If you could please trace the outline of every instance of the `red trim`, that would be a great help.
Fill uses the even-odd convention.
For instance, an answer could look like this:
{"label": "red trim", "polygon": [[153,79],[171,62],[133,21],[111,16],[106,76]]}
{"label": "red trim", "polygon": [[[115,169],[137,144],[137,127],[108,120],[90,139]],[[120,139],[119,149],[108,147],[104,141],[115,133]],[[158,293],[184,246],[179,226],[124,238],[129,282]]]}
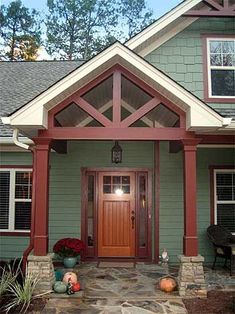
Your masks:
{"label": "red trim", "polygon": [[225,9],[220,11],[213,10],[209,11],[210,10],[204,11],[191,10],[189,11],[185,14],[183,14],[183,16],[196,17],[233,17],[235,16],[235,12],[229,9]]}
{"label": "red trim", "polygon": [[235,97],[233,98],[228,98],[218,97],[214,98],[209,96],[209,87],[208,68],[208,63],[207,44],[207,39],[210,38],[235,38],[234,34],[228,35],[230,34],[217,34],[213,33],[211,34],[207,33],[201,35],[202,43],[202,49],[203,69],[204,89],[204,101],[208,103],[234,103],[235,101]]}
{"label": "red trim", "polygon": [[193,138],[195,133],[186,131],[184,128],[149,128],[141,127],[119,128],[113,128],[91,127],[74,128],[72,127],[64,127],[62,128],[53,128],[46,130],[39,130],[39,136],[46,139],[49,138],[65,140],[67,139],[76,140],[94,139],[101,140],[177,140]]}
{"label": "red trim", "polygon": [[0,231],[0,236],[17,236],[18,238],[18,236],[22,237],[20,236],[24,237],[27,236],[27,237],[31,236],[31,232],[30,231],[28,232],[19,232],[15,231],[17,232]]}
{"label": "red trim", "polygon": [[209,135],[200,134],[196,135],[196,138],[200,138],[201,140],[200,144],[222,144],[220,145],[227,144],[235,144],[235,135]]}
{"label": "red trim", "polygon": [[183,146],[184,152],[184,235],[183,248],[185,256],[198,256],[198,249],[197,226],[197,212],[196,197],[197,193],[196,182],[196,153],[197,145],[201,140],[185,140],[181,142],[183,142],[184,148]]}
{"label": "red trim", "polygon": [[0,165],[0,168],[7,169],[5,168],[14,169],[32,169],[32,164],[31,166],[29,165],[24,166],[22,165]]}
{"label": "red trim", "polygon": [[133,123],[141,118],[145,115],[150,111],[156,107],[161,103],[158,99],[154,98],[152,99],[140,107],[140,109],[136,110],[134,113],[129,116],[124,120],[122,121],[121,126],[121,127],[126,128],[133,124]]}
{"label": "red trim", "polygon": [[35,156],[34,161],[34,170],[36,171],[35,182],[36,195],[35,202],[35,220],[34,245],[34,255],[39,256],[43,256],[47,255],[48,251],[48,205],[49,183],[49,156],[51,140],[49,139],[34,138],[33,140],[36,145],[34,152]]}
{"label": "red trim", "polygon": [[155,157],[154,168],[155,190],[155,201],[154,214],[155,218],[154,219],[154,260],[157,264],[159,261],[159,250],[160,252],[159,243],[159,220],[160,200],[160,143],[155,141],[154,146]]}
{"label": "red trim", "polygon": [[209,165],[210,177],[210,223],[213,224],[215,223],[215,201],[214,203],[215,197],[214,193],[215,189],[214,172],[215,170],[224,169],[229,169],[233,170],[235,169],[235,165],[230,165],[232,166],[226,165],[211,165],[210,167]]}
{"label": "red trim", "polygon": [[113,123],[117,126],[119,126],[121,119],[121,75],[120,71],[115,71],[113,75]]}

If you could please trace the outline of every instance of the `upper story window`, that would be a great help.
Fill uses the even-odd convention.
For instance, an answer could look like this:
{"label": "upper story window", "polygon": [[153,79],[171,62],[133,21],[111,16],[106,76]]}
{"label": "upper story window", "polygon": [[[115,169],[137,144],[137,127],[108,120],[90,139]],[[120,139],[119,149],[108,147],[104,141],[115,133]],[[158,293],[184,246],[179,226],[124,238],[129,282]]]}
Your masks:
{"label": "upper story window", "polygon": [[207,57],[206,55],[207,63],[206,67],[207,71],[207,79],[208,89],[206,92],[206,100],[213,101],[217,102],[223,100],[223,102],[231,102],[231,99],[234,103],[235,95],[235,38],[229,36],[225,38],[219,37],[206,38]]}
{"label": "upper story window", "polygon": [[5,169],[0,169],[0,190],[1,194],[0,201],[0,231],[8,232],[23,231],[30,231],[31,215],[32,174],[32,171],[28,169]]}

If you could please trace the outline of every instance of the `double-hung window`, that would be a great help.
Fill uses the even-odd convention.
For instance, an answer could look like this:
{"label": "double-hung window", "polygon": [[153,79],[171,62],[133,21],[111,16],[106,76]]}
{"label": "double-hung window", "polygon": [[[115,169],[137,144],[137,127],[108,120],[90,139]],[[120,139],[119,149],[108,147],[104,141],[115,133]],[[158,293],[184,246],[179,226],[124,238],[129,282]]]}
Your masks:
{"label": "double-hung window", "polygon": [[215,223],[222,225],[227,228],[233,233],[235,233],[235,170],[223,169],[215,169],[214,172],[214,179],[215,185],[214,183],[215,207]]}
{"label": "double-hung window", "polygon": [[5,232],[15,232],[30,231],[31,215],[32,176],[32,170],[28,169],[15,169],[1,168],[0,173],[0,231]]}
{"label": "double-hung window", "polygon": [[222,38],[218,38],[214,37],[206,39],[207,57],[207,66],[206,64],[207,71],[208,89],[206,98],[208,98],[212,101],[222,99],[229,102],[233,99],[235,102],[235,38],[231,36],[231,37]]}

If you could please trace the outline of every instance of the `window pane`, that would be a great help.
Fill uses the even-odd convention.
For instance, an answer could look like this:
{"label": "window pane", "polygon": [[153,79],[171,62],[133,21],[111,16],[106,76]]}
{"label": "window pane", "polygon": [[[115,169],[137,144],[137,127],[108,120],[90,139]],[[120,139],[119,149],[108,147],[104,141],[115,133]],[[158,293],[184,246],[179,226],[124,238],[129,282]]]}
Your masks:
{"label": "window pane", "polygon": [[141,247],[145,247],[146,245],[146,222],[147,224],[146,217],[147,210],[146,195],[146,176],[140,176],[139,179],[139,208],[140,222],[140,226],[139,243]]}
{"label": "window pane", "polygon": [[104,176],[103,179],[103,183],[106,184],[111,184],[111,176]]}
{"label": "window pane", "polygon": [[217,186],[225,185],[226,186],[231,186],[232,184],[232,173],[217,173],[216,179]]}
{"label": "window pane", "polygon": [[235,232],[235,204],[218,204],[217,207],[217,223],[222,225],[227,228],[232,232]]}
{"label": "window pane", "polygon": [[10,183],[10,172],[8,171],[1,171],[0,174],[0,196],[1,194],[0,201],[0,229],[8,229],[9,215],[9,203]]}
{"label": "window pane", "polygon": [[121,177],[119,176],[113,176],[113,184],[120,184],[121,182]]}
{"label": "window pane", "polygon": [[210,62],[212,66],[222,66],[222,55],[220,54],[211,54],[210,58]]}
{"label": "window pane", "polygon": [[222,41],[222,52],[225,53],[233,53],[235,52],[234,47],[234,41]]}
{"label": "window pane", "polygon": [[233,198],[232,193],[233,195],[233,191],[232,186],[230,187],[217,187],[217,198],[218,202],[220,200],[232,200]]}
{"label": "window pane", "polygon": [[223,66],[232,66],[233,64],[233,59],[234,55],[230,54],[223,54]]}
{"label": "window pane", "polygon": [[211,70],[212,90],[212,95],[215,96],[235,96],[235,71],[233,70]]}
{"label": "window pane", "polygon": [[221,53],[222,51],[222,45],[221,41],[210,41],[210,52],[213,53]]}
{"label": "window pane", "polygon": [[17,173],[16,171],[15,192],[15,198],[18,199],[31,199],[31,195],[32,177],[32,172],[22,172],[18,171]]}
{"label": "window pane", "polygon": [[18,230],[28,230],[30,229],[31,215],[31,202],[15,202],[15,229]]}
{"label": "window pane", "polygon": [[106,194],[110,194],[111,192],[111,185],[104,185],[103,188],[103,193]]}

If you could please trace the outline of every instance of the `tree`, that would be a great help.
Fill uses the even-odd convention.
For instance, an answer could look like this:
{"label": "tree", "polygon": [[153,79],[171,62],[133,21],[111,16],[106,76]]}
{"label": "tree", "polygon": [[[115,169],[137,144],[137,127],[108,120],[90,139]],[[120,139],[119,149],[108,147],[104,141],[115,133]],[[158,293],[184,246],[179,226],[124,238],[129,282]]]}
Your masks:
{"label": "tree", "polygon": [[128,39],[133,36],[139,32],[153,21],[153,14],[152,10],[147,9],[145,0],[120,0],[119,5],[119,11],[121,15],[123,22],[124,26],[127,27]]}
{"label": "tree", "polygon": [[33,60],[36,58],[37,52],[41,42],[40,38],[41,34],[39,20],[39,13],[34,9],[30,10],[24,6],[22,4],[20,0],[17,0],[10,3],[8,7],[1,5],[0,24],[0,31],[2,39],[2,43],[1,44],[3,47],[1,54],[4,59],[8,60]]}
{"label": "tree", "polygon": [[110,35],[112,30],[117,24],[117,14],[115,6],[115,0],[48,0],[47,3],[49,11],[46,24],[47,26],[47,42],[46,49],[49,54],[59,55],[63,59],[70,59],[78,58],[87,59],[91,57],[106,46],[114,41],[114,37]]}

